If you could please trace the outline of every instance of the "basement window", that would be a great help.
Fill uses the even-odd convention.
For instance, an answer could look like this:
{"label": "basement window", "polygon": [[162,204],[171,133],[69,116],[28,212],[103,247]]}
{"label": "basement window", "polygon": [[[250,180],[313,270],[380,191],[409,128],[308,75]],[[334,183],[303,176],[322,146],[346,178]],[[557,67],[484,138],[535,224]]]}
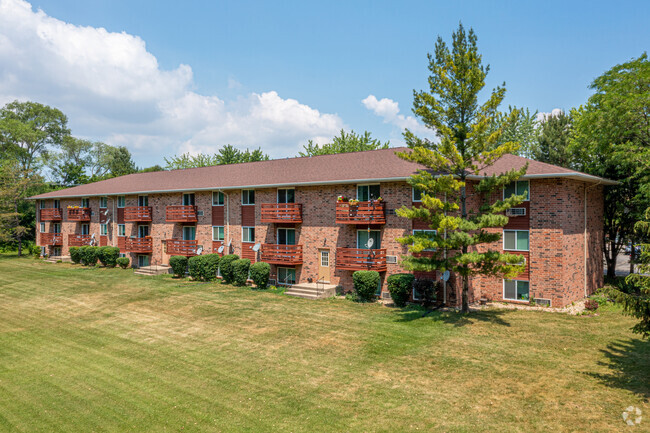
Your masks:
{"label": "basement window", "polygon": [[503,298],[506,300],[525,301],[529,301],[529,281],[515,280],[507,280],[503,279]]}

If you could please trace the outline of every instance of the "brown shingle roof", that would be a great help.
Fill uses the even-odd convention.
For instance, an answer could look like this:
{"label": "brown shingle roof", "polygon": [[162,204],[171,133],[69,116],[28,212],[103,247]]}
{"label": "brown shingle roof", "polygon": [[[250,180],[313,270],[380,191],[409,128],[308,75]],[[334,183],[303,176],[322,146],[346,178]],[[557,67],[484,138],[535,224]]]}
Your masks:
{"label": "brown shingle roof", "polygon": [[[32,199],[135,194],[142,193],[271,187],[336,183],[355,183],[365,181],[405,180],[422,166],[401,159],[395,155],[395,151],[407,148],[392,148],[379,150],[310,157],[291,158],[227,165],[178,170],[133,174],[47,193],[31,197]],[[569,177],[589,182],[613,183],[607,180],[551,165],[512,155],[506,155],[486,171],[486,175],[505,171],[529,162],[529,167],[526,178],[543,177]]]}

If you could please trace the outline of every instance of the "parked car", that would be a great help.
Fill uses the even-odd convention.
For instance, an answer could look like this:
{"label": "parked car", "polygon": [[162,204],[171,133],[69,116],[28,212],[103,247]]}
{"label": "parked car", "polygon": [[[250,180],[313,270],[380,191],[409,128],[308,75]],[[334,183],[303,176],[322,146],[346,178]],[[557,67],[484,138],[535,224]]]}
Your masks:
{"label": "parked car", "polygon": [[[632,247],[632,246],[633,245],[629,244],[625,246],[624,254],[627,255],[631,255]],[[635,257],[639,257],[641,253],[641,249],[640,245],[636,245],[634,246],[635,252]]]}

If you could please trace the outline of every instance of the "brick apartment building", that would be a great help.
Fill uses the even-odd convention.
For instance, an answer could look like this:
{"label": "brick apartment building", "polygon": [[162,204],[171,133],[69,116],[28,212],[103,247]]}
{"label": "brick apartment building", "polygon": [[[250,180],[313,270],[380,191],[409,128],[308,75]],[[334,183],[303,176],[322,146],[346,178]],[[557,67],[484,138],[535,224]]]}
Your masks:
{"label": "brick apartment building", "polygon": [[[279,284],[324,281],[351,289],[353,271],[375,269],[382,275],[381,296],[387,295],[386,276],[402,271],[399,258],[408,250],[395,240],[414,230],[430,229],[424,224],[397,217],[395,209],[416,204],[420,196],[405,181],[421,166],[397,158],[394,148],[373,151],[257,162],[171,171],[133,174],[36,196],[38,242],[45,254],[55,256],[68,255],[69,247],[92,244],[117,246],[137,266],[167,264],[170,256],[212,253],[234,253],[244,258],[271,263],[272,278]],[[603,187],[612,181],[507,154],[484,175],[503,172],[529,163],[527,174],[503,193],[528,193],[529,200],[509,212],[510,221],[503,231],[503,241],[491,247],[520,254],[526,258],[526,271],[513,280],[477,277],[471,283],[470,298],[525,303],[531,298],[548,301],[554,307],[562,307],[589,294],[602,285]],[[446,302],[455,303],[460,299],[458,283],[452,276],[443,293]],[[357,206],[336,199],[340,196],[360,200]]]}

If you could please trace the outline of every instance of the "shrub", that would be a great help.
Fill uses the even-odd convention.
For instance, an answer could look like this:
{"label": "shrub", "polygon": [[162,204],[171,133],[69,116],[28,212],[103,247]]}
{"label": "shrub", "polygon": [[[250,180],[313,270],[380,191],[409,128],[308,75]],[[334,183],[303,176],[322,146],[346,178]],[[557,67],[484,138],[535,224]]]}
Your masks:
{"label": "shrub", "polygon": [[188,272],[193,279],[203,281],[215,281],[220,258],[218,254],[206,254],[208,255],[196,256],[189,259],[188,264]]}
{"label": "shrub", "polygon": [[188,266],[188,261],[187,257],[183,256],[171,256],[169,260],[169,264],[171,267],[174,274],[178,277],[184,277],[186,271]]}
{"label": "shrub", "polygon": [[396,274],[390,275],[387,279],[388,289],[396,306],[400,307],[404,307],[407,301],[409,300],[415,278],[413,274],[404,273],[400,274]]}
{"label": "shrub", "polygon": [[598,307],[599,306],[597,301],[593,299],[587,299],[585,302],[585,309],[589,311],[595,311]]}
{"label": "shrub", "polygon": [[81,259],[81,263],[85,266],[95,266],[98,260],[97,253],[97,247],[91,246],[83,246],[79,248]]}
{"label": "shrub", "polygon": [[130,261],[129,258],[125,257],[118,257],[116,260],[116,264],[120,266],[122,269],[126,269],[129,265]]}
{"label": "shrub", "polygon": [[118,247],[104,246],[97,249],[98,254],[97,255],[99,260],[104,266],[109,267],[115,267],[117,263],[116,261],[119,257],[120,251]]}
{"label": "shrub", "polygon": [[436,299],[437,293],[439,289],[438,284],[434,280],[423,278],[415,279],[413,284],[413,288],[418,295],[418,302],[422,303],[423,307],[428,307],[433,304]]}
{"label": "shrub", "polygon": [[234,273],[232,265],[234,261],[239,259],[239,255],[231,254],[221,257],[219,264],[220,271],[223,278],[223,282],[231,285],[234,281]]}
{"label": "shrub", "polygon": [[265,262],[258,262],[250,265],[250,274],[251,278],[259,290],[260,289],[265,289],[267,288],[270,276],[270,265]]}
{"label": "shrub", "polygon": [[70,247],[69,250],[71,259],[73,263],[78,264],[81,262],[81,254],[79,250],[79,247]]}
{"label": "shrub", "polygon": [[354,288],[361,302],[371,302],[374,300],[380,281],[380,274],[376,271],[357,271],[353,273],[353,278]]}
{"label": "shrub", "polygon": [[239,259],[232,262],[232,270],[234,278],[234,284],[241,286],[245,285],[248,278],[251,263],[249,259]]}
{"label": "shrub", "polygon": [[36,257],[40,257],[41,253],[41,247],[37,245],[32,245],[30,250],[31,254],[35,256]]}

